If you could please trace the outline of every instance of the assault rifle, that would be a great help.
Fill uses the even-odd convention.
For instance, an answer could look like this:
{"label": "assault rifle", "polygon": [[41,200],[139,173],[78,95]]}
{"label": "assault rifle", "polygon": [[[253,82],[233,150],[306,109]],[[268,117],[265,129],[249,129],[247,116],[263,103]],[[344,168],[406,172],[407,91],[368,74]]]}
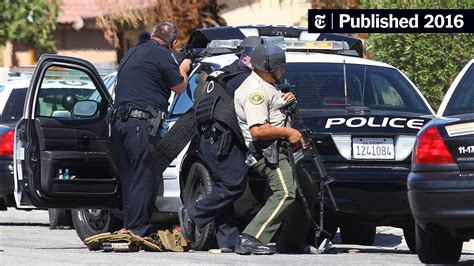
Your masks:
{"label": "assault rifle", "polygon": [[[317,170],[319,179],[319,189],[318,194],[320,211],[319,209],[319,224],[315,222],[311,214],[308,203],[303,194],[303,192],[296,177],[295,179],[298,191],[303,201],[305,212],[308,218],[312,223],[315,230],[315,242],[319,252],[321,253],[325,253],[329,251],[332,245],[330,241],[332,235],[328,232],[324,230],[324,214],[325,192],[327,191],[328,195],[333,206],[337,212],[338,208],[329,185],[334,179],[328,175],[325,167],[320,157],[315,143],[313,139],[311,130],[305,126],[296,104],[296,100],[288,102],[279,108],[286,114],[285,126],[289,117],[297,130],[301,133],[305,143],[305,147],[302,147],[295,152],[292,151],[291,147],[288,148],[288,155],[293,171],[295,178],[296,176],[296,165],[302,162],[304,158],[309,158],[311,162]],[[317,241],[320,236],[324,236],[324,240],[318,246]]]}

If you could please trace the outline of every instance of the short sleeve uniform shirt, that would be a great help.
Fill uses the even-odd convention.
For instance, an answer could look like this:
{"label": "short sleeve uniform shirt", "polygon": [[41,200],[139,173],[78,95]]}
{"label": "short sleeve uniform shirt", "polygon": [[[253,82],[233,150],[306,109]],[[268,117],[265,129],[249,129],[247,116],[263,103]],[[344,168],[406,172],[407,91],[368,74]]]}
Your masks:
{"label": "short sleeve uniform shirt", "polygon": [[281,96],[281,92],[258,76],[255,72],[252,72],[236,91],[234,98],[234,105],[240,127],[242,131],[247,147],[253,139],[250,133],[250,127],[261,124],[269,123],[273,126],[278,127],[284,127],[285,116],[279,108],[286,103]]}
{"label": "short sleeve uniform shirt", "polygon": [[117,84],[115,90],[115,99],[117,106],[124,105],[130,105],[134,108],[144,110],[149,106],[161,110],[166,111],[168,107],[168,100],[171,94],[171,87],[178,85],[184,80],[180,74],[178,65],[175,59],[169,50],[165,46],[161,46],[151,39],[145,43],[139,44],[128,51],[128,53],[133,53],[123,66],[118,75]]}

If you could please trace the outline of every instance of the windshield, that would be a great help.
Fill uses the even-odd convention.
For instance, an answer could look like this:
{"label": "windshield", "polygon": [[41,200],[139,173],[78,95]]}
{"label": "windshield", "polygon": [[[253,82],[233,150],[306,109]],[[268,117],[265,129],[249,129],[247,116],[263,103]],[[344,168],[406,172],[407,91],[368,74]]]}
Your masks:
{"label": "windshield", "polygon": [[447,116],[452,115],[466,113],[474,113],[474,65],[471,65],[455,89],[447,105],[443,115]]}
{"label": "windshield", "polygon": [[16,123],[21,117],[23,113],[23,107],[27,91],[27,88],[23,88],[19,89],[16,89],[12,90],[3,110],[3,111],[0,117],[0,122],[3,123]]}
{"label": "windshield", "polygon": [[337,63],[288,63],[286,68],[285,75],[282,80],[292,86],[291,91],[297,96],[299,109],[339,109],[344,110],[348,107],[363,106],[371,110],[409,112],[415,112],[425,114],[431,114],[430,110],[416,90],[404,76],[397,69],[375,66],[371,66],[355,64],[346,64],[346,90],[344,84],[344,77],[343,64]]}

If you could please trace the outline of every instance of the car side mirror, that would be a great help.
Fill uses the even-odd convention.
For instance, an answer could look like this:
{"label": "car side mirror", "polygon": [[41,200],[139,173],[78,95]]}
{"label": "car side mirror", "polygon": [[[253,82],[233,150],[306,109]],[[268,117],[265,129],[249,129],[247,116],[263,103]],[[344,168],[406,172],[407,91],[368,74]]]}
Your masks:
{"label": "car side mirror", "polygon": [[90,117],[94,115],[98,110],[98,104],[96,101],[92,100],[82,100],[77,102],[74,106],[73,112],[75,116],[82,117]]}

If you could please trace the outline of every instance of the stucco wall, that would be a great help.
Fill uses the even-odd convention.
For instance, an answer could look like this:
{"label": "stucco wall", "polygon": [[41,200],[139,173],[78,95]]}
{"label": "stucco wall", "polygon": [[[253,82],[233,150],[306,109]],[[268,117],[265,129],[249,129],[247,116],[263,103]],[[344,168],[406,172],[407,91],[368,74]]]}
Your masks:
{"label": "stucco wall", "polygon": [[298,26],[302,26],[307,27],[307,13],[311,6],[311,1],[305,0],[258,0],[254,1],[249,5],[249,0],[222,0],[222,2],[226,4],[228,8],[223,10],[222,14],[228,25],[266,24],[272,24]]}

